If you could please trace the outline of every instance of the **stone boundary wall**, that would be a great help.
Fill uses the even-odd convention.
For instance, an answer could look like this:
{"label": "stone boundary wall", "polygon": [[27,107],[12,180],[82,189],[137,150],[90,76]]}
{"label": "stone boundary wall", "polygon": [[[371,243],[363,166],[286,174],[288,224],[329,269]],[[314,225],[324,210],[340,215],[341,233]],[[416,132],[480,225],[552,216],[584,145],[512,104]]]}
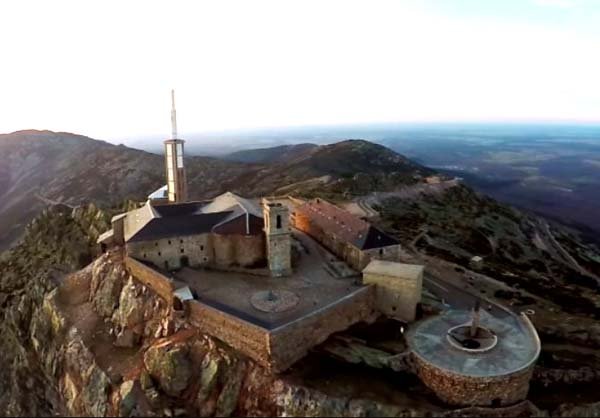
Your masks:
{"label": "stone boundary wall", "polygon": [[373,322],[378,315],[374,307],[375,303],[375,288],[367,285],[342,299],[289,323],[272,330],[269,337],[272,367],[275,372],[281,372],[306,355],[310,349],[326,340],[331,334],[342,331],[354,324],[360,322]]}
{"label": "stone boundary wall", "polygon": [[538,359],[541,352],[541,341],[534,325],[528,315],[522,312],[519,317],[521,321],[530,333],[531,334],[536,346],[536,355],[532,359],[529,364],[528,364],[523,368],[528,368],[534,365]]}
{"label": "stone boundary wall", "polygon": [[[375,308],[375,287],[370,285],[361,288],[339,300],[295,320],[271,330],[262,327],[196,300],[187,301],[190,323],[202,332],[217,338],[255,361],[262,366],[277,373],[284,371],[307,354],[310,349],[323,342],[332,334],[342,331],[359,322],[373,322],[379,314]],[[150,267],[130,257],[125,257],[125,266],[133,277],[152,289],[168,303],[172,303],[174,287],[172,280]]]}
{"label": "stone boundary wall", "polygon": [[125,266],[132,276],[152,289],[162,298],[168,303],[172,303],[174,287],[172,280],[150,267],[130,257],[126,256],[125,259]]}
{"label": "stone boundary wall", "polygon": [[271,368],[270,352],[268,342],[268,330],[260,327],[202,303],[196,300],[188,301],[189,309],[189,317],[192,324],[203,332],[221,340],[237,350],[251,358],[261,365],[267,368]]}
{"label": "stone boundary wall", "polygon": [[501,406],[510,405],[526,399],[529,388],[529,383],[533,373],[533,364],[528,368],[522,369],[511,374],[505,375],[485,377],[463,375],[439,368],[427,362],[418,355],[414,355],[418,378],[435,393],[440,399],[449,404],[463,406]]}

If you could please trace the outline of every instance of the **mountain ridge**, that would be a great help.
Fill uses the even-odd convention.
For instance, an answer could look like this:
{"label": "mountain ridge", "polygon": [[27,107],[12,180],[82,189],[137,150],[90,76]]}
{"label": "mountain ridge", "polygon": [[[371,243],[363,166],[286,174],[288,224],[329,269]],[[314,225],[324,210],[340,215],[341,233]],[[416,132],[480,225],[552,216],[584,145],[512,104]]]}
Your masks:
{"label": "mountain ridge", "polygon": [[[73,205],[87,202],[111,206],[120,204],[127,200],[145,200],[148,194],[165,184],[163,156],[75,134],[33,130],[24,130],[0,136],[0,232],[0,249],[15,241],[27,223],[45,207],[47,200]],[[361,193],[370,187],[391,188],[400,181],[413,181],[412,175],[432,172],[381,146],[365,141],[343,141],[337,144],[312,147],[289,156],[289,160],[263,164],[229,161],[213,157],[197,156],[186,156],[187,176],[191,200],[209,198],[228,190],[254,197],[283,191],[291,184],[304,184],[295,191],[302,193],[312,193],[317,189],[326,191],[335,196],[345,193]],[[324,183],[318,179],[327,179]]]}

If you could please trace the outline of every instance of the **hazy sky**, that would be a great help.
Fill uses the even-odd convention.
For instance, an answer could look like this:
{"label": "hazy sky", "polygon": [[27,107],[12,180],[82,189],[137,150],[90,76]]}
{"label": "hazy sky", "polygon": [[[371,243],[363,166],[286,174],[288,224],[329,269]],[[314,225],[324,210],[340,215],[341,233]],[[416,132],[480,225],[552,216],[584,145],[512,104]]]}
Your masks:
{"label": "hazy sky", "polygon": [[29,128],[69,131],[116,141],[144,135],[170,134],[170,88],[176,88],[180,137],[193,132],[263,126],[368,122],[373,121],[562,120],[600,121],[600,0],[401,0],[203,1],[51,1],[3,0],[0,5],[0,133]]}

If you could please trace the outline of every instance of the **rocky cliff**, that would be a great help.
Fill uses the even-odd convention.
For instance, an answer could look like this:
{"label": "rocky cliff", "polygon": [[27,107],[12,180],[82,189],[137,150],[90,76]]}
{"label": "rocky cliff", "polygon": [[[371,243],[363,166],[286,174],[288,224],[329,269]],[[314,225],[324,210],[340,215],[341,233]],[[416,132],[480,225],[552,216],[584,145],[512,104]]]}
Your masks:
{"label": "rocky cliff", "polygon": [[[542,416],[549,413],[528,401],[506,408],[482,408],[450,409],[420,389],[403,395],[387,382],[389,375],[371,375],[368,369],[358,369],[355,374],[335,376],[336,363],[326,362],[332,370],[312,366],[310,358],[282,375],[274,375],[219,341],[200,333],[186,321],[185,315],[171,310],[163,300],[129,274],[122,263],[122,255],[118,250],[95,258],[93,238],[106,223],[108,215],[91,206],[73,210],[59,206],[49,209],[31,224],[22,243],[4,256],[0,263],[2,300],[2,355],[0,409],[4,415],[39,415],[200,416],[258,415],[317,416],[330,415],[353,416]],[[553,414],[565,416],[582,413],[598,414],[599,404],[565,405],[553,410]],[[406,386],[417,384],[404,373],[392,375],[393,381],[406,381]],[[558,377],[541,369],[537,372],[550,379]]]}

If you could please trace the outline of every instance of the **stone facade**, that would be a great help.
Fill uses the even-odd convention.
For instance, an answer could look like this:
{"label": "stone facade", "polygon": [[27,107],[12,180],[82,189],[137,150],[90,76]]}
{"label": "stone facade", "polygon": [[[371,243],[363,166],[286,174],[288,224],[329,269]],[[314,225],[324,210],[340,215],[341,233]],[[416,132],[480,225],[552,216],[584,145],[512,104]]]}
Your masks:
{"label": "stone facade", "polygon": [[291,261],[291,233],[289,225],[289,211],[287,207],[279,203],[273,203],[264,198],[262,204],[266,241],[267,257],[269,268],[274,277],[290,275],[292,270]]}
{"label": "stone facade", "polygon": [[354,262],[358,271],[360,271],[363,269],[373,260],[398,261],[403,253],[402,247],[400,244],[383,247],[359,251],[358,257],[356,261]]}
{"label": "stone facade", "polygon": [[211,233],[186,236],[177,236],[150,241],[127,242],[126,246],[128,255],[143,261],[150,262],[160,268],[167,270],[178,269],[184,266],[197,267],[209,266],[220,267],[236,266],[249,267],[262,262],[265,258],[265,244],[263,235],[223,235]]}
{"label": "stone facade", "polygon": [[414,355],[417,373],[422,382],[436,393],[438,397],[448,404],[464,406],[500,406],[511,405],[526,399],[529,388],[529,383],[533,373],[533,364],[529,367],[511,374],[498,376],[468,376],[455,373],[434,366],[426,362],[419,355]]}
{"label": "stone facade", "polygon": [[204,333],[211,335],[223,341],[232,347],[251,358],[264,367],[269,368],[271,363],[270,351],[268,340],[268,330],[257,326],[253,324],[202,303],[194,300],[188,302],[189,306],[189,317],[191,324],[196,327]]}
{"label": "stone facade", "polygon": [[342,331],[359,322],[371,323],[379,316],[374,307],[374,289],[371,285],[362,288],[340,300],[335,302],[330,305],[271,331],[269,338],[272,369],[276,372],[284,371],[297,361],[304,357],[312,348],[323,342],[334,333]]}
{"label": "stone facade", "polygon": [[376,287],[376,298],[375,305],[379,311],[387,316],[398,319],[405,322],[411,322],[415,320],[416,312],[416,308],[421,299],[423,275],[424,267],[419,265],[411,265],[393,262],[377,260],[373,260],[363,271],[363,284],[374,284]]}

